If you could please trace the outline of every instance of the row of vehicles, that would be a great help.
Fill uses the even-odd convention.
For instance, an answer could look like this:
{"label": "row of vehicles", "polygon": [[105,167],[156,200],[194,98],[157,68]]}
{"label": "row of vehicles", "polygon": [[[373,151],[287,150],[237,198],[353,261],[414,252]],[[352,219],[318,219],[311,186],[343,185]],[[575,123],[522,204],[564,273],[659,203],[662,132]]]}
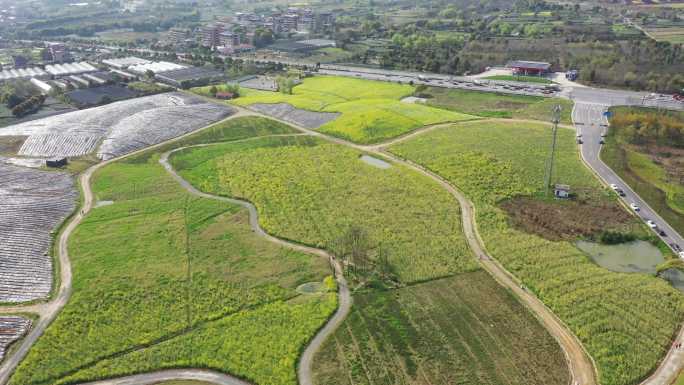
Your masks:
{"label": "row of vehicles", "polygon": [[[655,231],[659,236],[663,237],[667,237],[667,233],[663,229],[659,227],[657,223],[650,219],[642,217],[645,221],[648,227]],[[676,243],[673,242],[668,244],[677,254],[680,258],[684,259],[684,250]],[[616,184],[611,184],[610,188],[614,191],[621,197],[626,197],[625,191]],[[635,202],[630,202],[629,207],[636,213],[640,213],[641,209]]]}

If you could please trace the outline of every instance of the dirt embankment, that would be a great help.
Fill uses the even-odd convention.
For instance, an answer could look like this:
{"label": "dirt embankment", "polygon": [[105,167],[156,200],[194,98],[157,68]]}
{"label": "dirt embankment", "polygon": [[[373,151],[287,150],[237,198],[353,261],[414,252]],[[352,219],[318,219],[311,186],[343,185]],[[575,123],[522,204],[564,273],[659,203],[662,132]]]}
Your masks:
{"label": "dirt embankment", "polygon": [[613,202],[602,202],[594,204],[580,201],[547,201],[524,197],[503,201],[500,206],[507,212],[513,225],[519,230],[538,235],[546,239],[554,241],[576,239],[582,237],[592,237],[608,230],[612,231],[629,232],[634,223],[633,217],[625,210]]}

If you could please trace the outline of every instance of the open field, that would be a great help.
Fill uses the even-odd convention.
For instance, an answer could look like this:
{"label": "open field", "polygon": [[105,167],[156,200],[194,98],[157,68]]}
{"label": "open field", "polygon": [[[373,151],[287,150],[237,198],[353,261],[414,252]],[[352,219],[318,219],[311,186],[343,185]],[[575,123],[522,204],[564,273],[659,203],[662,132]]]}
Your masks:
{"label": "open field", "polygon": [[180,93],[167,93],[124,101],[90,109],[77,111],[0,128],[0,136],[28,136],[19,151],[19,155],[39,157],[72,157],[93,153],[97,148],[99,143],[98,157],[105,160],[137,150],[192,131],[224,118],[234,112],[229,107],[206,102],[196,97]]}
{"label": "open field", "polygon": [[[338,306],[336,293],[299,294],[295,289],[302,283],[320,281],[331,272],[327,260],[278,247],[259,238],[250,229],[246,209],[219,201],[194,197],[185,192],[158,162],[158,152],[150,152],[108,165],[94,174],[93,189],[100,204],[92,210],[71,237],[69,247],[74,277],[72,298],[29,353],[10,380],[10,384],[68,384],[180,366],[208,368],[233,374],[256,383],[296,385],[295,364],[301,349]],[[281,125],[246,118],[220,124],[210,130],[187,138],[186,142],[214,138],[219,141],[255,133],[276,133],[289,130]]]}
{"label": "open field", "polygon": [[573,102],[569,100],[560,98],[550,98],[516,95],[507,95],[483,92],[455,89],[429,88],[425,93],[433,96],[426,103],[432,106],[469,114],[487,117],[526,119],[550,121],[552,116],[551,112],[554,106],[558,104],[562,105],[561,122],[565,124],[572,124],[571,114]]}
{"label": "open field", "polygon": [[[684,314],[684,296],[665,281],[649,275],[613,273],[594,264],[572,244],[564,241],[554,242],[513,228],[507,215],[499,206],[504,200],[519,196],[538,197],[543,185],[544,166],[550,139],[548,126],[530,124],[470,122],[436,130],[392,147],[392,152],[421,164],[442,176],[461,189],[475,203],[479,231],[490,254],[496,258],[559,316],[579,338],[597,363],[601,383],[605,385],[633,384],[650,373],[667,350]],[[583,196],[599,199],[606,195],[592,175],[580,162],[574,142],[574,131],[560,129],[556,168],[552,182],[566,183]]]}
{"label": "open field", "polygon": [[[675,147],[680,145],[667,138],[661,138],[649,126],[660,127],[666,124],[672,127],[680,126],[679,130],[684,129],[684,112],[670,112],[665,116],[654,110],[620,107],[612,109],[615,115],[611,122],[611,128],[606,140],[608,144],[602,149],[601,157],[619,176],[675,229],[684,234],[684,149]],[[630,143],[634,130],[630,121],[638,118],[644,132],[638,134],[637,142]],[[659,116],[667,121],[653,121]],[[670,129],[661,129],[662,132],[670,132]]]}
{"label": "open field", "polygon": [[319,247],[330,248],[339,237],[354,225],[367,232],[375,251],[384,251],[400,282],[413,282],[476,269],[476,264],[462,237],[459,208],[450,195],[428,179],[393,163],[387,170],[368,164],[358,159],[362,154],[355,150],[308,137],[269,138],[247,142],[184,150],[173,154],[170,160],[183,177],[205,192],[244,198],[254,203],[259,212],[261,224],[268,233]]}
{"label": "open field", "polygon": [[356,295],[353,310],[332,338],[329,338],[314,362],[315,383],[320,385],[387,384],[454,384],[487,385],[491,384],[566,385],[570,380],[565,358],[557,343],[538,322],[508,291],[504,290],[485,272],[481,270],[390,291],[377,291]]}
{"label": "open field", "polygon": [[547,78],[536,76],[527,76],[505,75],[496,75],[494,76],[490,76],[483,79],[492,80],[510,81],[519,82],[526,82],[546,84],[552,84],[553,82]]}
{"label": "open field", "polygon": [[[316,77],[304,79],[303,83],[293,88],[293,95],[274,92],[241,89],[241,97],[230,102],[242,106],[249,106],[253,104],[268,104],[287,103],[298,108],[318,112],[341,113],[338,118],[322,125],[319,129],[322,132],[360,143],[373,143],[392,138],[426,125],[454,121],[471,120],[473,116],[433,108],[421,105],[401,103],[400,99],[413,93],[414,88],[410,86],[386,82],[372,81],[342,77],[316,76]],[[209,87],[194,89],[199,94],[208,95]]]}
{"label": "open field", "polygon": [[53,279],[53,266],[50,251],[53,230],[74,210],[78,196],[72,177],[64,172],[50,172],[0,163],[0,249],[0,302],[22,302],[46,298],[51,291]]}

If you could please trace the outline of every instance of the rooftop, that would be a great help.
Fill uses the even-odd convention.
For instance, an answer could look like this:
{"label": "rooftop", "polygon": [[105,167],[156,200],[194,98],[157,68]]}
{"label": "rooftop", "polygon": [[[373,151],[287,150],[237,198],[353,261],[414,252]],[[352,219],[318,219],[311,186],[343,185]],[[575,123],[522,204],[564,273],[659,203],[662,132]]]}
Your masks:
{"label": "rooftop", "polygon": [[119,58],[104,60],[103,59],[102,63],[107,65],[119,68],[129,67],[129,66],[152,63],[151,61],[144,59],[136,57],[130,56],[132,57]]}
{"label": "rooftop", "polygon": [[548,70],[551,66],[551,64],[546,62],[526,61],[509,61],[506,66],[516,68],[527,68],[544,70]]}
{"label": "rooftop", "polygon": [[168,79],[179,82],[186,81],[209,78],[220,77],[224,75],[223,72],[211,68],[201,67],[185,67],[183,68],[177,69],[164,72],[160,77]]}
{"label": "rooftop", "polygon": [[186,68],[185,66],[169,62],[162,61],[158,62],[150,62],[146,64],[141,64],[128,67],[128,70],[135,73],[142,74],[146,73],[149,70],[156,74],[159,73],[175,70]]}

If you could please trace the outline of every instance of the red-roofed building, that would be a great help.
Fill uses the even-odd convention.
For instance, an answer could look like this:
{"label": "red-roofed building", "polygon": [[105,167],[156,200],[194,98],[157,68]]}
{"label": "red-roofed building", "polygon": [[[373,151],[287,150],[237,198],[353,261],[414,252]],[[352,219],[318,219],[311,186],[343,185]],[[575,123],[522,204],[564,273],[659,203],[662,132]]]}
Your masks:
{"label": "red-roofed building", "polygon": [[549,72],[551,67],[550,63],[543,62],[525,61],[510,61],[506,66],[507,68],[511,68],[515,74],[522,75],[543,75]]}

